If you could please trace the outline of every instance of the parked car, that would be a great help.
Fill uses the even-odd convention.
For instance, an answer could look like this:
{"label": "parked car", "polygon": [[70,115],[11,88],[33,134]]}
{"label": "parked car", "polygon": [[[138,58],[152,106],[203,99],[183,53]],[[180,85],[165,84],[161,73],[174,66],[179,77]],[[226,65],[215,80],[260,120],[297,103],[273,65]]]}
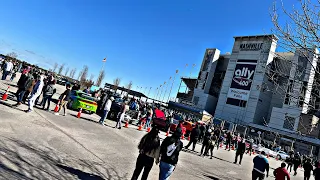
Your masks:
{"label": "parked car", "polygon": [[288,154],[283,151],[279,151],[278,153],[277,151],[277,156],[279,160],[285,160],[290,156]]}
{"label": "parked car", "polygon": [[68,108],[71,109],[79,110],[81,107],[83,112],[86,112],[90,114],[96,113],[97,107],[97,103],[95,98],[88,95],[81,91],[77,91],[73,90],[75,91],[71,91],[70,100],[68,103]]}

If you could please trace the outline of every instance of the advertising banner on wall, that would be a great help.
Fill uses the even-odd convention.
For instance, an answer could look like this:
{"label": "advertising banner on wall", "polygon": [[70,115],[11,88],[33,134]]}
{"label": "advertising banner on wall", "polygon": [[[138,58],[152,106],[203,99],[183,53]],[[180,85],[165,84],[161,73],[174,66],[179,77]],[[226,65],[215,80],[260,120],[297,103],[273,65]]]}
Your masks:
{"label": "advertising banner on wall", "polygon": [[235,105],[236,106],[245,107],[247,102],[249,98],[250,91],[253,80],[255,69],[257,64],[257,60],[238,60],[235,68],[231,84],[228,92],[227,99],[227,104]]}

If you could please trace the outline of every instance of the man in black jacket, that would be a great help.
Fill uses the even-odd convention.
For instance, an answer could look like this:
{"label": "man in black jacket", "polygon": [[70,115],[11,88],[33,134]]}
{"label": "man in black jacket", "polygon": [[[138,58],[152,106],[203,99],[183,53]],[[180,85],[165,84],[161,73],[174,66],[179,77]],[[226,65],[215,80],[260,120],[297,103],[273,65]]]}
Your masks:
{"label": "man in black jacket", "polygon": [[242,135],[240,135],[241,139],[242,140],[238,142],[238,146],[237,147],[235,160],[234,164],[236,164],[238,160],[238,156],[240,156],[240,160],[239,163],[241,166],[242,157],[243,159],[243,154],[244,154],[246,150],[246,146],[244,136]]}
{"label": "man in black jacket", "polygon": [[168,180],[175,169],[178,162],[179,156],[179,154],[183,146],[183,144],[180,139],[181,135],[181,131],[175,131],[173,135],[170,137],[166,137],[162,143],[161,145],[160,152],[160,167],[159,180]]}
{"label": "man in black jacket", "polygon": [[18,106],[22,104],[22,101],[28,87],[28,84],[32,83],[29,81],[31,81],[28,76],[28,71],[26,70],[24,70],[17,84],[18,85],[18,89],[16,93],[17,98],[17,102],[16,106]]}
{"label": "man in black jacket", "polygon": [[195,147],[200,135],[200,130],[198,124],[196,124],[195,128],[192,129],[190,137],[190,140],[187,146],[185,146],[185,147],[187,150],[192,143],[193,143],[193,146],[192,151],[194,151]]}

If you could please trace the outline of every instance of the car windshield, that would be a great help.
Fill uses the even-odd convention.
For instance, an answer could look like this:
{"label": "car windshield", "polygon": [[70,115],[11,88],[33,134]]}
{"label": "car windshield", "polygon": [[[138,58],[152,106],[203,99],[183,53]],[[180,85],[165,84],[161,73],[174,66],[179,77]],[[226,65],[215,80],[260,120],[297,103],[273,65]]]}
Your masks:
{"label": "car windshield", "polygon": [[89,95],[91,94],[87,94],[82,92],[78,92],[78,96],[80,96],[82,98],[93,101],[97,101],[95,100],[97,99],[91,96]]}

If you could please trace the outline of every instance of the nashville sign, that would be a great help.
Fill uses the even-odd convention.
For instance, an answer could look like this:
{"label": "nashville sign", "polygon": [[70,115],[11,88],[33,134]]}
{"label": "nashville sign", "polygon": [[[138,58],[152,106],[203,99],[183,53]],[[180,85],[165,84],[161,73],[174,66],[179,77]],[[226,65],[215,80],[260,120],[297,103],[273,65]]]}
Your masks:
{"label": "nashville sign", "polygon": [[243,51],[258,51],[262,49],[262,47],[263,43],[243,43],[245,44],[240,44],[240,50]]}

